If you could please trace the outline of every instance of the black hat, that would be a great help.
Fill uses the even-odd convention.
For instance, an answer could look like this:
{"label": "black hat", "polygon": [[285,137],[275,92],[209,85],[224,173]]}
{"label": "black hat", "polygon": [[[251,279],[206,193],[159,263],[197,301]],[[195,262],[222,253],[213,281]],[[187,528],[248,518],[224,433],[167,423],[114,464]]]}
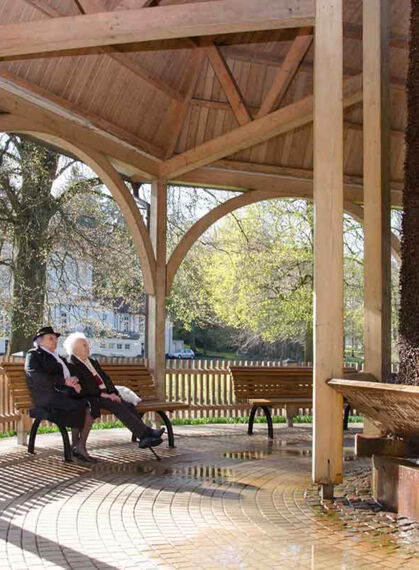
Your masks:
{"label": "black hat", "polygon": [[38,329],[38,330],[33,338],[33,342],[34,341],[38,338],[47,334],[54,334],[57,338],[62,335],[61,334],[57,332],[55,332],[51,326],[45,326]]}

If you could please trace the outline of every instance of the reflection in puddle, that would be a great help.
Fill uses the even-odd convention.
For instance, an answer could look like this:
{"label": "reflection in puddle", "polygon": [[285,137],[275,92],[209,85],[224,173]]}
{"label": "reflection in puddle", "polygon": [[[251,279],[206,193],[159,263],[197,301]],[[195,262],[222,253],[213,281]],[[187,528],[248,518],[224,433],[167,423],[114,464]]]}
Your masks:
{"label": "reflection in puddle", "polygon": [[236,459],[251,460],[261,459],[266,457],[272,455],[272,450],[265,451],[259,450],[246,450],[244,451],[237,451],[225,452],[222,456],[226,458]]}
{"label": "reflection in puddle", "polygon": [[226,482],[231,483],[233,479],[233,470],[226,468],[222,468],[211,465],[194,465],[182,468],[174,468],[172,473],[178,476],[195,480],[200,479],[210,481],[214,483],[224,483]]}
{"label": "reflection in puddle", "polygon": [[[292,448],[281,447],[276,449],[260,450],[231,451],[223,453],[222,457],[239,460],[256,460],[265,458],[273,455],[283,457],[289,456],[296,457],[312,457],[312,450],[309,448],[298,447]],[[349,453],[344,455],[344,461],[352,461],[356,459],[354,454]]]}

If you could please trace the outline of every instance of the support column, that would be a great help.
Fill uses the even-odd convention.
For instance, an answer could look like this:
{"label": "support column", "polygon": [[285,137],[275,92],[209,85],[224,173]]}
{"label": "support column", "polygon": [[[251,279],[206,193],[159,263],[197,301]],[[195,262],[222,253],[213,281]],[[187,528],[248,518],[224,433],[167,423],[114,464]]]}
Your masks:
{"label": "support column", "polygon": [[[391,373],[391,245],[390,144],[390,131],[389,118],[390,114],[389,85],[389,0],[363,0],[363,95],[364,151],[364,231],[365,239],[364,262],[364,343],[365,357],[364,370],[376,376],[379,380],[388,381]],[[365,426],[370,435],[373,426]]]}
{"label": "support column", "polygon": [[315,40],[314,116],[314,246],[314,387],[313,480],[320,484],[324,498],[333,498],[333,484],[341,482],[343,467],[343,406],[342,397],[325,383],[332,377],[342,377],[343,371],[343,116],[342,95],[343,73],[343,27],[342,0],[316,0]]}
{"label": "support column", "polygon": [[148,308],[148,331],[147,356],[149,365],[153,372],[159,397],[164,398],[165,394],[165,371],[166,367],[165,354],[165,332],[166,310],[166,254],[167,212],[167,185],[165,181],[158,180],[152,183],[151,188],[150,223],[150,236],[156,260],[156,268],[155,295],[149,295]]}

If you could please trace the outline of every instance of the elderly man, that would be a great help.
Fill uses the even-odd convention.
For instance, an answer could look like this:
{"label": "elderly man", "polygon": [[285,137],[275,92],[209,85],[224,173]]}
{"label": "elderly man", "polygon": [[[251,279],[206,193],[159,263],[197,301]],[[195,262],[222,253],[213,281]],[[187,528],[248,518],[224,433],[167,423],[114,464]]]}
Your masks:
{"label": "elderly man", "polygon": [[80,396],[81,388],[77,378],[72,376],[65,360],[58,355],[57,348],[59,333],[54,331],[52,327],[46,326],[39,329],[33,338],[34,347],[28,351],[25,363],[25,372],[29,388],[36,406],[43,408],[47,411],[49,418],[58,424],[67,427],[72,427],[73,451],[74,456],[85,462],[96,462],[88,454],[86,448],[87,439],[94,419],[90,411],[90,405],[88,400]]}

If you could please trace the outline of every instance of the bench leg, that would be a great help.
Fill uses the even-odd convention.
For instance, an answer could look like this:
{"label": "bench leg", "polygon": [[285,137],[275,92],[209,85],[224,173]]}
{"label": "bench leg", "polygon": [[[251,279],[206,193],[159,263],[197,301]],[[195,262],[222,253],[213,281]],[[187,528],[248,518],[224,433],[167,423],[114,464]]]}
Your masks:
{"label": "bench leg", "polygon": [[72,462],[72,454],[69,436],[67,431],[65,427],[63,426],[58,425],[58,427],[62,436],[64,449],[64,460],[67,462]]}
{"label": "bench leg", "polygon": [[293,418],[295,414],[296,416],[296,408],[293,406],[288,406],[287,404],[286,411],[287,427],[293,427]]}
{"label": "bench leg", "polygon": [[22,414],[21,418],[18,422],[17,429],[17,441],[18,445],[22,445],[26,446],[27,444],[27,437],[29,429],[29,423],[30,419],[27,414]]}
{"label": "bench leg", "polygon": [[349,417],[351,409],[351,406],[348,404],[346,404],[344,411],[343,427],[344,431],[347,430],[348,430]]}
{"label": "bench leg", "polygon": [[267,421],[268,429],[268,436],[271,440],[272,439],[274,438],[273,431],[273,424],[272,419],[271,408],[268,406],[262,406],[262,410],[264,411]]}
{"label": "bench leg", "polygon": [[29,441],[28,446],[28,452],[32,454],[36,453],[35,452],[35,441],[37,433],[37,431],[42,420],[36,418],[32,425],[30,433]]}
{"label": "bench leg", "polygon": [[249,417],[248,428],[248,435],[253,435],[253,429],[255,416],[258,408],[258,406],[253,406],[250,413]]}
{"label": "bench leg", "polygon": [[174,434],[172,425],[170,420],[166,413],[162,411],[157,411],[157,413],[161,418],[166,426],[168,438],[168,447],[172,448],[176,448],[174,441]]}

